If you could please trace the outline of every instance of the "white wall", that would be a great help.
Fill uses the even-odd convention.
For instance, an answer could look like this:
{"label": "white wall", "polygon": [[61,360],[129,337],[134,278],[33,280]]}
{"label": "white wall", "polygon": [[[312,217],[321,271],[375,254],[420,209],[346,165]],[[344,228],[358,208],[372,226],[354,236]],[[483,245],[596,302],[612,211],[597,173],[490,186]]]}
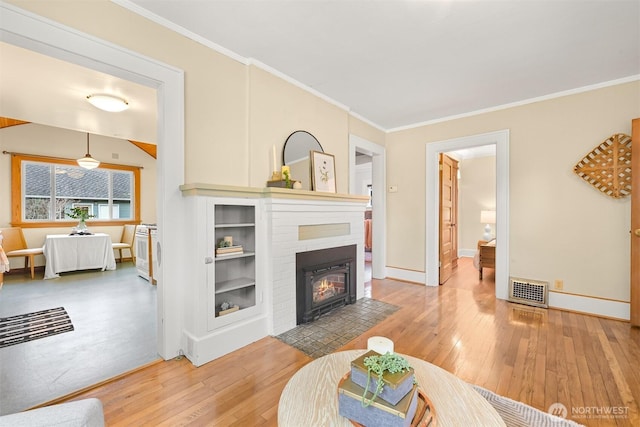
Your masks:
{"label": "white wall", "polygon": [[[459,166],[461,177],[459,181],[459,238],[458,243],[459,253],[463,253],[468,256],[477,250],[477,241],[483,238],[485,224],[480,223],[480,210],[496,210],[496,156],[488,156],[461,160]],[[495,236],[495,225],[493,225],[493,236]]]}
{"label": "white wall", "polygon": [[358,195],[368,195],[368,186],[372,184],[372,162],[365,163],[356,165],[356,170],[355,181],[356,179],[355,187]]}

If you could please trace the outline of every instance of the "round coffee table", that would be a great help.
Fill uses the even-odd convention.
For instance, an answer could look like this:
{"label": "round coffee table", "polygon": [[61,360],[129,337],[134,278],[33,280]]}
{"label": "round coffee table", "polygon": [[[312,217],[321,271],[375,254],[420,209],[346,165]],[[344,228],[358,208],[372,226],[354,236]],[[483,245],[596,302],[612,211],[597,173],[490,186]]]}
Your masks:
{"label": "round coffee table", "polygon": [[[338,414],[338,395],[337,386],[340,378],[350,370],[350,362],[366,352],[366,350],[351,350],[329,354],[313,361],[299,370],[287,383],[280,397],[278,409],[278,423],[279,427],[320,426],[337,426],[352,427],[351,422]],[[438,426],[505,426],[504,421],[490,404],[468,384],[444,370],[423,360],[403,355],[414,369],[416,379],[420,387],[432,402],[436,412]]]}

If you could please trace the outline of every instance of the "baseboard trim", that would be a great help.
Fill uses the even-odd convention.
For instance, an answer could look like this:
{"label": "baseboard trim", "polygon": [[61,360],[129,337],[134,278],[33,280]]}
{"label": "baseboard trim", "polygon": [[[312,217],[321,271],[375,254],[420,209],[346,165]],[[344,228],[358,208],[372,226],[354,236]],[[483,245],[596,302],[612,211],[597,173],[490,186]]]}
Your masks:
{"label": "baseboard trim", "polygon": [[186,331],[183,331],[185,342],[185,356],[197,367],[223,356],[261,339],[269,335],[267,329],[267,319],[265,313],[255,318],[247,319],[243,321],[225,326],[215,330],[203,336],[196,336]]}
{"label": "baseboard trim", "polygon": [[574,312],[619,320],[630,321],[630,303],[627,302],[588,296],[584,296],[553,291],[549,289],[549,307]]}
{"label": "baseboard trim", "polygon": [[387,274],[387,278],[392,279],[402,280],[403,281],[419,283],[424,285],[426,282],[426,273],[424,272],[415,271],[403,269],[392,267],[386,266]]}

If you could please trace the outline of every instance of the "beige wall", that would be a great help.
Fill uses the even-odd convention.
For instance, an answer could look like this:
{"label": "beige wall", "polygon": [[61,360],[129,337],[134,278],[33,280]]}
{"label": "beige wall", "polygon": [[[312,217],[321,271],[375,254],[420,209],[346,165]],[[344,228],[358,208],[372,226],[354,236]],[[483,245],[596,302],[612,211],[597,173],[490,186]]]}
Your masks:
{"label": "beige wall", "polygon": [[176,33],[149,21],[115,4],[105,0],[86,1],[69,0],[65,1],[10,1],[15,5],[100,38],[176,67],[185,70],[185,182],[213,182],[231,185],[249,185],[248,147],[248,126],[247,73],[245,65]]}
{"label": "beige wall", "polygon": [[[79,132],[35,124],[25,124],[0,129],[0,151],[5,151],[73,159],[81,157],[86,153],[86,133]],[[141,219],[143,223],[156,223],[156,160],[126,140],[117,139],[92,134],[90,141],[91,154],[95,158],[108,163],[141,166]],[[3,154],[0,158],[0,227],[11,227],[11,156]],[[46,234],[67,233],[71,230],[67,227],[58,228],[25,228],[24,233],[29,247],[38,247],[43,245]],[[91,227],[91,231],[111,234],[113,241],[119,241],[122,231],[122,226],[108,227]],[[11,261],[13,268],[22,267],[23,261],[13,257]],[[44,259],[36,259],[36,265],[44,265]],[[119,159],[112,159],[115,153]]]}
{"label": "beige wall", "polygon": [[323,147],[324,151],[335,156],[337,183],[337,192],[348,193],[348,112],[257,67],[250,66],[250,124],[249,128],[250,138],[250,186],[263,187],[272,173],[272,146],[276,145],[278,169],[281,165],[282,149],[286,139],[294,130],[305,130],[313,134]]}
{"label": "beige wall", "polygon": [[349,128],[350,134],[356,135],[368,141],[379,145],[384,146],[386,142],[386,132],[374,127],[373,127],[364,121],[354,116],[349,116]]}
{"label": "beige wall", "polygon": [[[459,233],[458,246],[459,250],[476,250],[478,241],[483,237],[485,224],[480,223],[480,211],[485,210],[495,210],[496,206],[496,156],[483,157],[461,160],[459,166],[461,177],[459,181]],[[495,224],[492,229],[495,237]]]}
{"label": "beige wall", "polygon": [[313,133],[327,152],[335,155],[338,192],[348,193],[348,136],[350,132],[376,143],[384,144],[384,133],[360,120],[351,118],[348,112],[255,66],[246,65],[147,20],[107,0],[85,1],[81,0],[55,1],[22,1],[10,0],[12,4],[179,68],[185,71],[185,182],[199,182],[232,185],[264,186],[271,173],[272,146],[276,144],[278,160],[285,140],[292,131],[302,129]]}
{"label": "beige wall", "polygon": [[240,185],[261,185],[269,176],[269,148],[276,143],[280,147],[289,133],[301,126],[315,132],[326,151],[336,155],[338,191],[347,192],[347,148],[349,132],[386,146],[387,160],[387,185],[398,185],[398,192],[387,194],[387,265],[410,270],[425,271],[425,143],[505,129],[510,129],[510,271],[512,275],[543,280],[563,279],[568,292],[628,300],[628,246],[629,202],[611,200],[581,182],[572,172],[573,165],[597,144],[615,132],[630,133],[630,119],[640,116],[640,81],[552,100],[388,134],[383,138],[379,130],[349,116],[347,112],[258,69],[228,58],[105,0],[87,1],[12,1],[13,4],[184,70],[185,74],[185,181]]}
{"label": "beige wall", "polygon": [[480,115],[393,133],[387,136],[387,182],[398,185],[398,192],[388,194],[388,264],[424,272],[425,252],[424,230],[425,214],[425,147],[427,143],[506,129],[510,129],[510,190],[509,197],[510,219],[510,275],[519,277],[549,281],[564,279],[564,292],[629,301],[629,232],[630,210],[629,200],[615,200],[601,194],[583,182],[572,171],[574,165],[595,146],[614,133],[631,133],[631,119],[640,116],[640,82],[629,83]]}

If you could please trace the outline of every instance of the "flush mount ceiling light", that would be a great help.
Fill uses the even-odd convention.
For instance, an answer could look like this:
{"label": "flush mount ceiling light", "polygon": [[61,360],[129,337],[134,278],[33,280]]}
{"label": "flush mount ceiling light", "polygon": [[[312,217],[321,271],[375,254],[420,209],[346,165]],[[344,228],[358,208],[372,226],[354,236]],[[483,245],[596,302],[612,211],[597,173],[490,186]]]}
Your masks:
{"label": "flush mount ceiling light", "polygon": [[93,169],[99,166],[101,162],[95,159],[90,155],[89,144],[89,133],[87,133],[87,153],[84,157],[77,159],[77,164],[81,167],[85,169]]}
{"label": "flush mount ceiling light", "polygon": [[93,94],[87,96],[87,101],[97,108],[105,111],[112,112],[120,112],[126,110],[129,106],[128,101],[124,99],[113,95],[105,94]]}

